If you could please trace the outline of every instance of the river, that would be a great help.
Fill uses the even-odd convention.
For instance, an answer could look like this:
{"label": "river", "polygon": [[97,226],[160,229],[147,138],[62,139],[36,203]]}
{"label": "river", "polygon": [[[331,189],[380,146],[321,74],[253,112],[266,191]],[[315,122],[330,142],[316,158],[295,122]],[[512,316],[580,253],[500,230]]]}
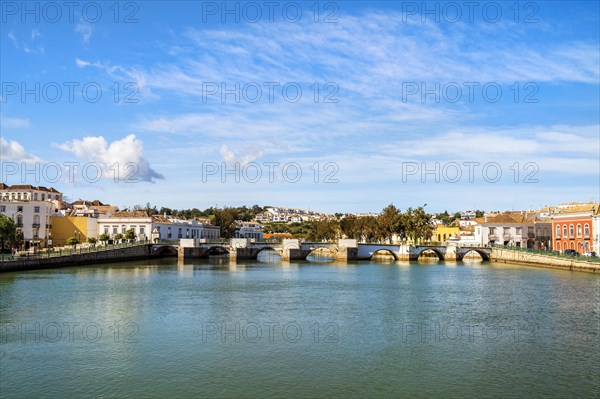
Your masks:
{"label": "river", "polygon": [[1,303],[0,396],[8,398],[37,397],[76,398],[86,397],[121,398],[171,397],[250,398],[283,397],[403,397],[432,398],[600,397],[600,279],[598,275],[484,262],[447,263],[429,262],[283,262],[279,259],[231,264],[224,259],[181,264],[173,259],[0,274]]}

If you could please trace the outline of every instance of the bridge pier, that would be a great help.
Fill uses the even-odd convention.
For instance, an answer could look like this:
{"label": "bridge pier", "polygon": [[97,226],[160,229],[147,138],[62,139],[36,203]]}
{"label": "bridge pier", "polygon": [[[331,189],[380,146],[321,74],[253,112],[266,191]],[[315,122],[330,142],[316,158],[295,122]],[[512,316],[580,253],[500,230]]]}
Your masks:
{"label": "bridge pier", "polygon": [[284,248],[282,252],[282,260],[286,261],[299,260],[306,260],[307,256],[309,255],[311,251],[309,250],[304,250],[300,248]]}

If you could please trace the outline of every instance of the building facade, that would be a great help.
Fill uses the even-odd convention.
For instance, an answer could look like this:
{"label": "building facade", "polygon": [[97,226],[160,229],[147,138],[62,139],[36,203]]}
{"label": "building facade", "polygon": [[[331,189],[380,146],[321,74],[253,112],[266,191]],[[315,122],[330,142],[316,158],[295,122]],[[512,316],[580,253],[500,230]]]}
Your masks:
{"label": "building facade", "polygon": [[22,185],[18,185],[8,186],[4,183],[0,183],[0,213],[12,219],[17,224],[17,234],[22,235],[23,241],[23,248],[28,249],[34,247],[45,247],[52,245],[51,228],[51,216],[62,207],[62,193],[53,188],[48,188],[40,186]]}
{"label": "building facade", "polygon": [[562,209],[552,215],[552,239],[555,250],[563,252],[567,249],[575,250],[580,253],[590,252],[595,250],[594,239],[595,241],[594,230],[594,218],[598,211],[599,204],[591,203]]}
{"label": "building facade", "polygon": [[243,238],[256,239],[260,240],[263,239],[263,227],[261,224],[254,222],[250,222],[236,221],[237,229],[234,235],[235,238]]}
{"label": "building facade", "polygon": [[85,243],[90,238],[98,238],[98,219],[93,217],[83,216],[51,216],[51,233],[53,246],[65,246],[69,237],[75,237],[81,243]]}
{"label": "building facade", "polygon": [[[523,212],[504,212],[504,213],[493,215],[487,215],[483,218],[474,219],[479,222],[474,227],[474,237],[475,241],[484,246],[495,244],[527,248],[533,248],[543,250],[548,250],[552,248],[549,231],[552,226],[550,222],[537,218],[534,213],[533,215]],[[537,231],[539,235],[535,235]]]}
{"label": "building facade", "polygon": [[218,239],[220,236],[220,227],[202,223],[196,220],[187,220],[168,217],[165,215],[149,215],[144,211],[127,211],[123,212],[117,212],[106,218],[98,218],[98,234],[107,234],[112,240],[118,234],[124,235],[131,229],[134,233],[136,240],[151,240],[155,241],[160,240],[174,241],[183,238],[195,238]]}

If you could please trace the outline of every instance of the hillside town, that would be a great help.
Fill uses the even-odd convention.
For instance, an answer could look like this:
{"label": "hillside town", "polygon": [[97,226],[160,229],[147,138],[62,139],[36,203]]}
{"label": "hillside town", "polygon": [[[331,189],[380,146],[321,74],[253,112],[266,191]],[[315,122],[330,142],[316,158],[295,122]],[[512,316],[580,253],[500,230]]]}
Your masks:
{"label": "hillside town", "polygon": [[423,241],[483,246],[500,245],[594,256],[600,249],[600,204],[593,202],[574,202],[518,211],[490,212],[468,210],[451,214],[426,215],[427,226],[418,235],[403,234],[393,229],[382,235],[368,232],[368,221],[376,222],[380,215],[372,213],[331,215],[310,210],[280,207],[254,207],[256,212],[250,220],[234,219],[226,222],[215,216],[207,217],[197,216],[186,218],[184,213],[168,212],[158,213],[157,209],[143,209],[139,206],[131,209],[120,209],[116,206],[96,200],[65,201],[63,194],[54,188],[28,185],[7,185],[0,182],[0,214],[16,224],[17,239],[9,247],[15,250],[34,250],[75,244],[90,245],[118,242],[122,240],[162,242],[183,239],[216,240],[223,238],[247,238],[251,240],[266,240],[298,237],[305,224],[322,224],[330,227],[329,233],[309,237],[323,240],[337,238],[354,238],[361,242],[387,241],[391,243]]}

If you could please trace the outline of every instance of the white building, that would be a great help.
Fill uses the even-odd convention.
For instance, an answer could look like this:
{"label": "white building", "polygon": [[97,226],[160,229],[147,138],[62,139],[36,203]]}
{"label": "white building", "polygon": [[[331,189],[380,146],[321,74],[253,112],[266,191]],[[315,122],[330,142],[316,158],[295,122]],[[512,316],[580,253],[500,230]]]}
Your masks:
{"label": "white building", "polygon": [[17,233],[22,233],[25,249],[32,247],[45,247],[51,244],[51,236],[50,231],[51,227],[50,218],[62,205],[62,194],[53,188],[48,188],[40,186],[22,185],[18,185],[8,186],[4,183],[0,183],[0,213],[12,219],[17,224]]}
{"label": "white building", "polygon": [[592,217],[592,230],[593,240],[592,251],[596,252],[597,256],[600,256],[600,206],[596,211],[594,215]]}
{"label": "white building", "polygon": [[168,217],[165,215],[149,215],[144,211],[126,211],[124,212],[117,212],[106,218],[98,218],[99,230],[99,234],[108,234],[112,240],[116,234],[125,235],[127,231],[132,230],[137,240],[144,240],[148,239],[157,240],[178,240],[182,238],[197,238],[218,239],[220,236],[220,227],[199,222],[198,220],[187,220]]}
{"label": "white building", "polygon": [[474,237],[475,241],[484,246],[492,244],[496,244],[528,248],[538,248],[551,249],[551,243],[552,239],[551,234],[552,224],[548,221],[539,219],[534,215],[518,212],[506,212],[492,216],[475,219],[479,223],[474,226]]}
{"label": "white building", "polygon": [[236,221],[236,224],[238,229],[234,235],[235,238],[245,238],[256,239],[260,240],[263,239],[263,226],[258,223],[254,222],[250,222]]}

